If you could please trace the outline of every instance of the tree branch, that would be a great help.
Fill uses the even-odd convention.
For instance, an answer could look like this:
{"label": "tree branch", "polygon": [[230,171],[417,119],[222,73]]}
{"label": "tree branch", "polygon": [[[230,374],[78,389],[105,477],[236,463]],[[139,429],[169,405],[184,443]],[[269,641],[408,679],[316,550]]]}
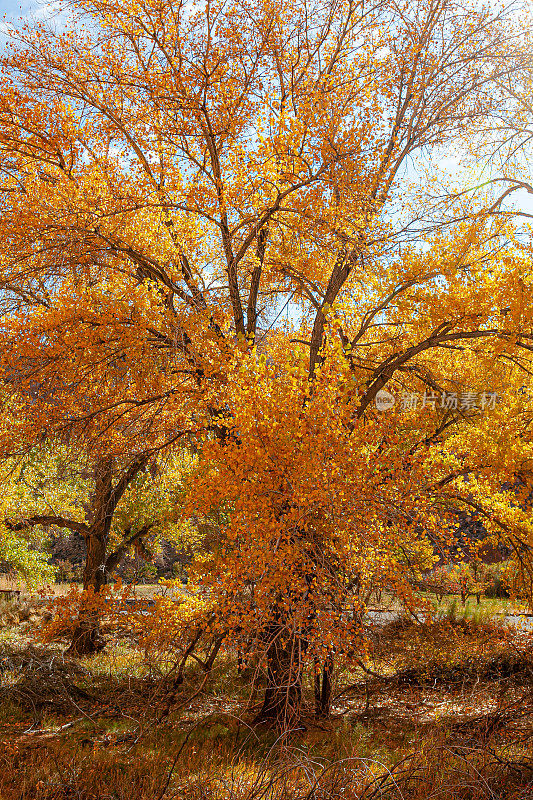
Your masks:
{"label": "tree branch", "polygon": [[68,529],[79,533],[85,536],[89,533],[89,526],[83,523],[67,519],[60,516],[52,515],[32,515],[32,516],[21,520],[15,523],[8,521],[3,522],[10,531],[19,531],[35,525],[52,525]]}
{"label": "tree branch", "polygon": [[[127,549],[149,532],[150,529],[154,526],[155,522],[145,525],[135,533],[122,542],[107,558],[105,562],[105,572],[108,573],[112,572],[118,565],[122,556],[126,553]],[[125,532],[129,531],[127,528]]]}

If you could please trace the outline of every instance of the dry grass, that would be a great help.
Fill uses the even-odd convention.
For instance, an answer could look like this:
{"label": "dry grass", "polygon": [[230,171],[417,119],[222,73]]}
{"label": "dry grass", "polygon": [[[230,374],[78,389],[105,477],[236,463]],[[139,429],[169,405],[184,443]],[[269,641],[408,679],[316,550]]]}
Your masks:
{"label": "dry grass", "polygon": [[206,686],[199,670],[191,669],[180,687],[173,686],[171,677],[157,680],[137,652],[120,642],[94,658],[73,662],[62,657],[60,646],[37,648],[19,634],[26,624],[16,626],[1,652],[2,684],[0,699],[0,800],[304,800],[531,800],[533,796],[533,658],[530,638],[490,623],[449,620],[420,626],[403,620],[384,627],[374,638],[372,653],[358,668],[348,664],[337,668],[332,719],[317,724],[309,705],[303,710],[306,729],[281,742],[270,729],[249,727],[254,710],[247,707],[251,687],[236,672],[231,654],[223,654]]}
{"label": "dry grass", "polygon": [[416,752],[402,757],[399,753],[394,763],[387,766],[380,757],[361,755],[355,747],[351,756],[340,759],[329,759],[314,755],[301,746],[271,748],[265,756],[255,758],[242,752],[233,755],[218,745],[197,743],[176,731],[173,741],[146,740],[141,746],[126,734],[82,735],[80,731],[76,737],[71,733],[68,743],[59,736],[45,741],[43,733],[5,746],[0,755],[0,789],[3,800],[65,800],[70,797],[85,800],[258,800],[339,800],[344,797],[350,800],[428,800],[432,798],[449,800],[530,800],[533,790],[533,769],[531,759],[498,753],[486,746],[454,745],[444,737],[427,740]]}

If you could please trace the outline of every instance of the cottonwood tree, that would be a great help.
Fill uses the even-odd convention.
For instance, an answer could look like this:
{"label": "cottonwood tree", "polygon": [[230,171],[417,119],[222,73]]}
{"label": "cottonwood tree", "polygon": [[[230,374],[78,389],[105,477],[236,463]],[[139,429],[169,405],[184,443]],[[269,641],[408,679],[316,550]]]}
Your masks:
{"label": "cottonwood tree", "polygon": [[[501,290],[501,266],[494,257],[469,267],[471,290],[483,279],[490,302],[475,315],[488,314],[482,325],[459,337],[445,330],[439,339],[437,319],[442,312],[432,284],[418,290],[414,301],[391,304],[385,323],[365,337],[364,360],[347,353],[336,334],[340,322],[332,317],[326,328],[331,337],[322,352],[323,359],[310,384],[305,344],[296,352],[283,335],[270,341],[269,355],[238,364],[225,394],[233,411],[231,434],[224,443],[208,436],[200,448],[199,464],[188,504],[189,513],[207,514],[215,508],[224,510],[218,538],[197,567],[198,582],[219,612],[220,626],[230,626],[236,644],[249,648],[251,659],[267,647],[267,691],[259,716],[294,724],[298,718],[305,666],[322,671],[316,708],[319,714],[328,713],[334,657],[359,658],[364,649],[362,620],[371,590],[386,587],[413,611],[417,602],[410,588],[423,569],[433,566],[436,545],[441,552],[452,547],[457,510],[481,513],[488,535],[512,548],[529,581],[533,531],[527,510],[517,506],[515,491],[504,491],[501,486],[520,473],[524,479],[523,492],[531,491],[531,401],[520,392],[530,360],[528,335],[500,347],[516,323],[509,320],[506,336],[498,336],[485,324],[498,313],[495,305],[503,296],[490,293],[486,273],[491,267]],[[373,364],[386,364],[392,348],[399,365],[386,381],[396,406],[384,412],[369,404],[359,418]],[[426,347],[412,345],[413,316],[404,324],[405,311],[427,303],[428,314],[416,320],[417,337]],[[462,280],[454,288],[446,287],[445,304],[465,302],[466,288]],[[516,314],[520,325],[530,325],[528,304]],[[506,270],[506,301],[511,302],[516,291]],[[343,333],[359,330],[343,319]],[[519,270],[525,277],[531,269],[525,260]],[[418,349],[406,364],[402,356]],[[433,334],[441,344],[427,344]]]}
{"label": "cottonwood tree", "polygon": [[[2,484],[4,492],[2,528],[7,540],[18,544],[9,551],[18,552],[24,536],[43,541],[50,527],[75,532],[84,538],[86,551],[83,573],[83,589],[85,593],[97,594],[115,571],[123,556],[134,548],[141,550],[146,556],[162,537],[179,544],[187,543],[191,538],[186,527],[175,522],[181,482],[187,459],[185,453],[164,460],[146,456],[142,459],[99,459],[95,462],[89,457],[54,441],[47,441],[24,456],[7,460],[3,466]],[[85,611],[82,603],[78,620],[74,627],[70,649],[73,654],[84,655],[94,652],[104,644],[100,638],[98,606],[88,597],[91,614]],[[43,560],[43,553],[34,556],[29,565]],[[22,572],[29,572],[20,556],[16,565],[22,562]]]}
{"label": "cottonwood tree", "polygon": [[[253,397],[278,397],[279,411],[262,407],[277,434],[265,446],[275,464],[285,442],[305,477],[317,432],[309,414],[316,412],[326,429],[318,446],[316,469],[332,460],[340,474],[348,468],[359,476],[345,492],[348,506],[331,517],[321,488],[309,519],[297,525],[294,515],[301,502],[284,479],[266,481],[273,495],[260,501],[256,488],[240,524],[240,548],[253,547],[263,500],[269,508],[268,524],[258,540],[273,563],[259,625],[269,680],[263,714],[287,722],[298,717],[304,652],[326,663],[338,643],[339,613],[328,610],[327,591],[339,598],[347,586],[334,578],[349,555],[352,587],[363,583],[368,557],[354,555],[350,539],[334,534],[341,515],[352,532],[367,518],[374,557],[397,586],[401,549],[407,562],[420,534],[416,487],[426,466],[421,454],[473,414],[447,413],[402,428],[402,442],[373,407],[379,389],[482,391],[493,364],[502,385],[506,360],[520,370],[529,354],[531,326],[525,301],[530,291],[526,264],[507,243],[513,238],[502,215],[499,183],[464,194],[465,186],[443,194],[437,165],[444,152],[462,144],[501,107],[501,83],[523,66],[524,57],[512,12],[453,2],[208,3],[204,6],[156,1],[130,3],[74,2],[64,5],[73,17],[61,30],[25,25],[12,34],[12,51],[4,58],[0,91],[2,322],[0,334],[12,431],[3,440],[4,452],[37,434],[70,432],[110,458],[126,451],[133,460],[188,430],[204,436],[205,468],[226,477],[228,513],[248,496],[227,477],[232,464],[251,458],[256,435],[246,420],[258,416],[246,399],[258,349],[270,360]],[[373,501],[364,487],[371,456],[389,465],[386,502]],[[309,577],[335,538],[339,554],[329,558],[327,589],[319,602]],[[479,459],[466,466],[452,454],[451,472],[427,466],[439,489],[480,466]],[[230,598],[241,578],[238,571],[225,570],[223,582]],[[429,488],[419,501],[429,527],[434,507]],[[46,389],[50,403],[30,403],[27,396]],[[296,359],[300,365],[295,389],[288,380]],[[409,509],[411,526],[399,525],[403,505]],[[319,611],[314,622],[307,611],[311,594]],[[285,592],[288,566],[298,588]],[[324,635],[327,643],[321,652],[308,643]],[[300,553],[296,564],[280,553]]]}

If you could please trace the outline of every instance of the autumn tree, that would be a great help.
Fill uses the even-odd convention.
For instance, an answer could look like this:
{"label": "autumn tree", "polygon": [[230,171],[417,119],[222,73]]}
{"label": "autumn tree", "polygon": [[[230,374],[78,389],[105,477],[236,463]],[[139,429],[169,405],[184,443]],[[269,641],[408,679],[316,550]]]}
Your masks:
{"label": "autumn tree", "polygon": [[[486,469],[488,486],[517,466],[518,452],[502,463],[480,456],[486,433],[480,407],[438,406],[425,395],[428,413],[402,422],[375,410],[379,390],[475,395],[519,384],[531,347],[529,267],[512,235],[502,202],[519,184],[516,175],[476,188],[449,180],[437,167],[444,152],[454,150],[468,161],[467,141],[509,101],[502,88],[526,60],[514,12],[439,0],[378,2],[184,4],[151,0],[127,4],[78,0],[64,4],[72,19],[62,29],[21,25],[2,64],[0,96],[2,325],[0,331],[9,430],[1,442],[4,454],[50,433],[84,440],[105,460],[127,453],[132,463],[190,431],[198,437],[201,460],[193,506],[207,513],[211,491],[228,515],[204,585],[240,612],[229,616],[234,630],[256,630],[267,665],[268,683],[263,716],[289,723],[299,715],[303,661],[308,657],[324,666],[327,687],[331,654],[360,640],[361,591],[373,575],[405,594],[404,569],[426,553],[424,531],[436,531],[441,505],[473,495],[458,484]],[[353,594],[355,611],[348,622],[341,607],[347,592]],[[324,480],[331,467],[334,485]]]}
{"label": "autumn tree", "polygon": [[[179,505],[180,488],[188,457],[184,452],[165,459],[123,460],[93,461],[88,455],[49,440],[27,453],[3,463],[2,485],[4,492],[2,528],[7,541],[11,541],[11,560],[20,573],[33,575],[44,558],[44,553],[23,557],[26,550],[22,543],[29,539],[44,542],[51,528],[74,532],[84,538],[86,553],[83,571],[83,590],[92,594],[98,593],[115,571],[123,556],[133,549],[140,550],[148,559],[150,551],[163,537],[182,545],[193,540],[186,527],[176,522],[176,509]],[[78,625],[74,630],[71,652],[82,655],[93,652],[101,646],[98,614],[86,619],[82,608]],[[50,572],[43,563],[40,572]]]}

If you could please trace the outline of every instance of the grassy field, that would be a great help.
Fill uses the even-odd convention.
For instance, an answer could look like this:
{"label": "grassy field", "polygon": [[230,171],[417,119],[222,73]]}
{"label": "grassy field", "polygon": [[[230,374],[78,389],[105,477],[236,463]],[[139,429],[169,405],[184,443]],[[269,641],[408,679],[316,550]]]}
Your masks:
{"label": "grassy field", "polygon": [[[5,590],[20,590],[22,595],[26,597],[42,594],[59,596],[67,594],[71,587],[71,583],[43,583],[31,586],[26,584],[22,581],[9,580],[5,576],[0,574],[0,591]],[[133,588],[138,595],[149,597],[170,591],[161,584],[136,584]]]}
{"label": "grassy field", "polygon": [[[529,609],[526,602],[518,599],[495,599],[482,596],[479,605],[474,597],[469,597],[464,606],[457,595],[445,595],[441,601],[437,602],[434,594],[419,592],[416,596],[422,601],[429,603],[439,612],[445,611],[454,603],[459,610],[464,610],[468,613],[482,609],[490,615],[519,614],[528,613]],[[0,573],[0,591],[4,589],[20,589],[24,596],[40,593],[59,596],[68,593],[71,583],[44,583],[34,586],[29,586],[22,582],[10,578],[5,574]],[[370,603],[370,607],[388,610],[401,610],[394,596],[382,591],[378,600],[374,599]],[[168,593],[169,589],[162,584],[137,584],[133,587],[139,596],[150,597],[163,593]],[[181,583],[178,587],[171,591],[179,591]]]}
{"label": "grassy field", "polygon": [[[401,619],[369,631],[368,652],[352,663],[338,663],[335,671],[332,716],[326,721],[313,716],[311,674],[307,674],[302,725],[287,737],[253,722],[264,685],[262,675],[249,669],[237,672],[235,652],[223,650],[208,679],[194,663],[178,686],[171,666],[134,648],[127,640],[109,636],[106,649],[95,657],[73,661],[65,657],[63,644],[38,644],[39,615],[33,608],[17,617],[12,603],[8,621],[5,608],[0,643],[0,800],[231,800],[308,800],[349,798],[353,800],[531,800],[533,793],[533,647],[531,637],[481,616],[459,620],[454,616],[420,625],[413,620]],[[508,606],[499,604],[491,608],[501,614]]]}
{"label": "grassy field", "polygon": [[[482,596],[479,605],[475,597],[469,597],[464,605],[458,595],[444,595],[440,602],[432,593],[417,593],[417,598],[422,602],[430,605],[437,614],[447,613],[453,606],[458,614],[470,616],[477,613],[481,613],[493,617],[500,617],[508,615],[530,614],[531,610],[525,600],[505,598],[489,598]],[[395,611],[400,611],[401,607],[394,597],[383,592],[378,602],[370,602],[370,608]]]}

